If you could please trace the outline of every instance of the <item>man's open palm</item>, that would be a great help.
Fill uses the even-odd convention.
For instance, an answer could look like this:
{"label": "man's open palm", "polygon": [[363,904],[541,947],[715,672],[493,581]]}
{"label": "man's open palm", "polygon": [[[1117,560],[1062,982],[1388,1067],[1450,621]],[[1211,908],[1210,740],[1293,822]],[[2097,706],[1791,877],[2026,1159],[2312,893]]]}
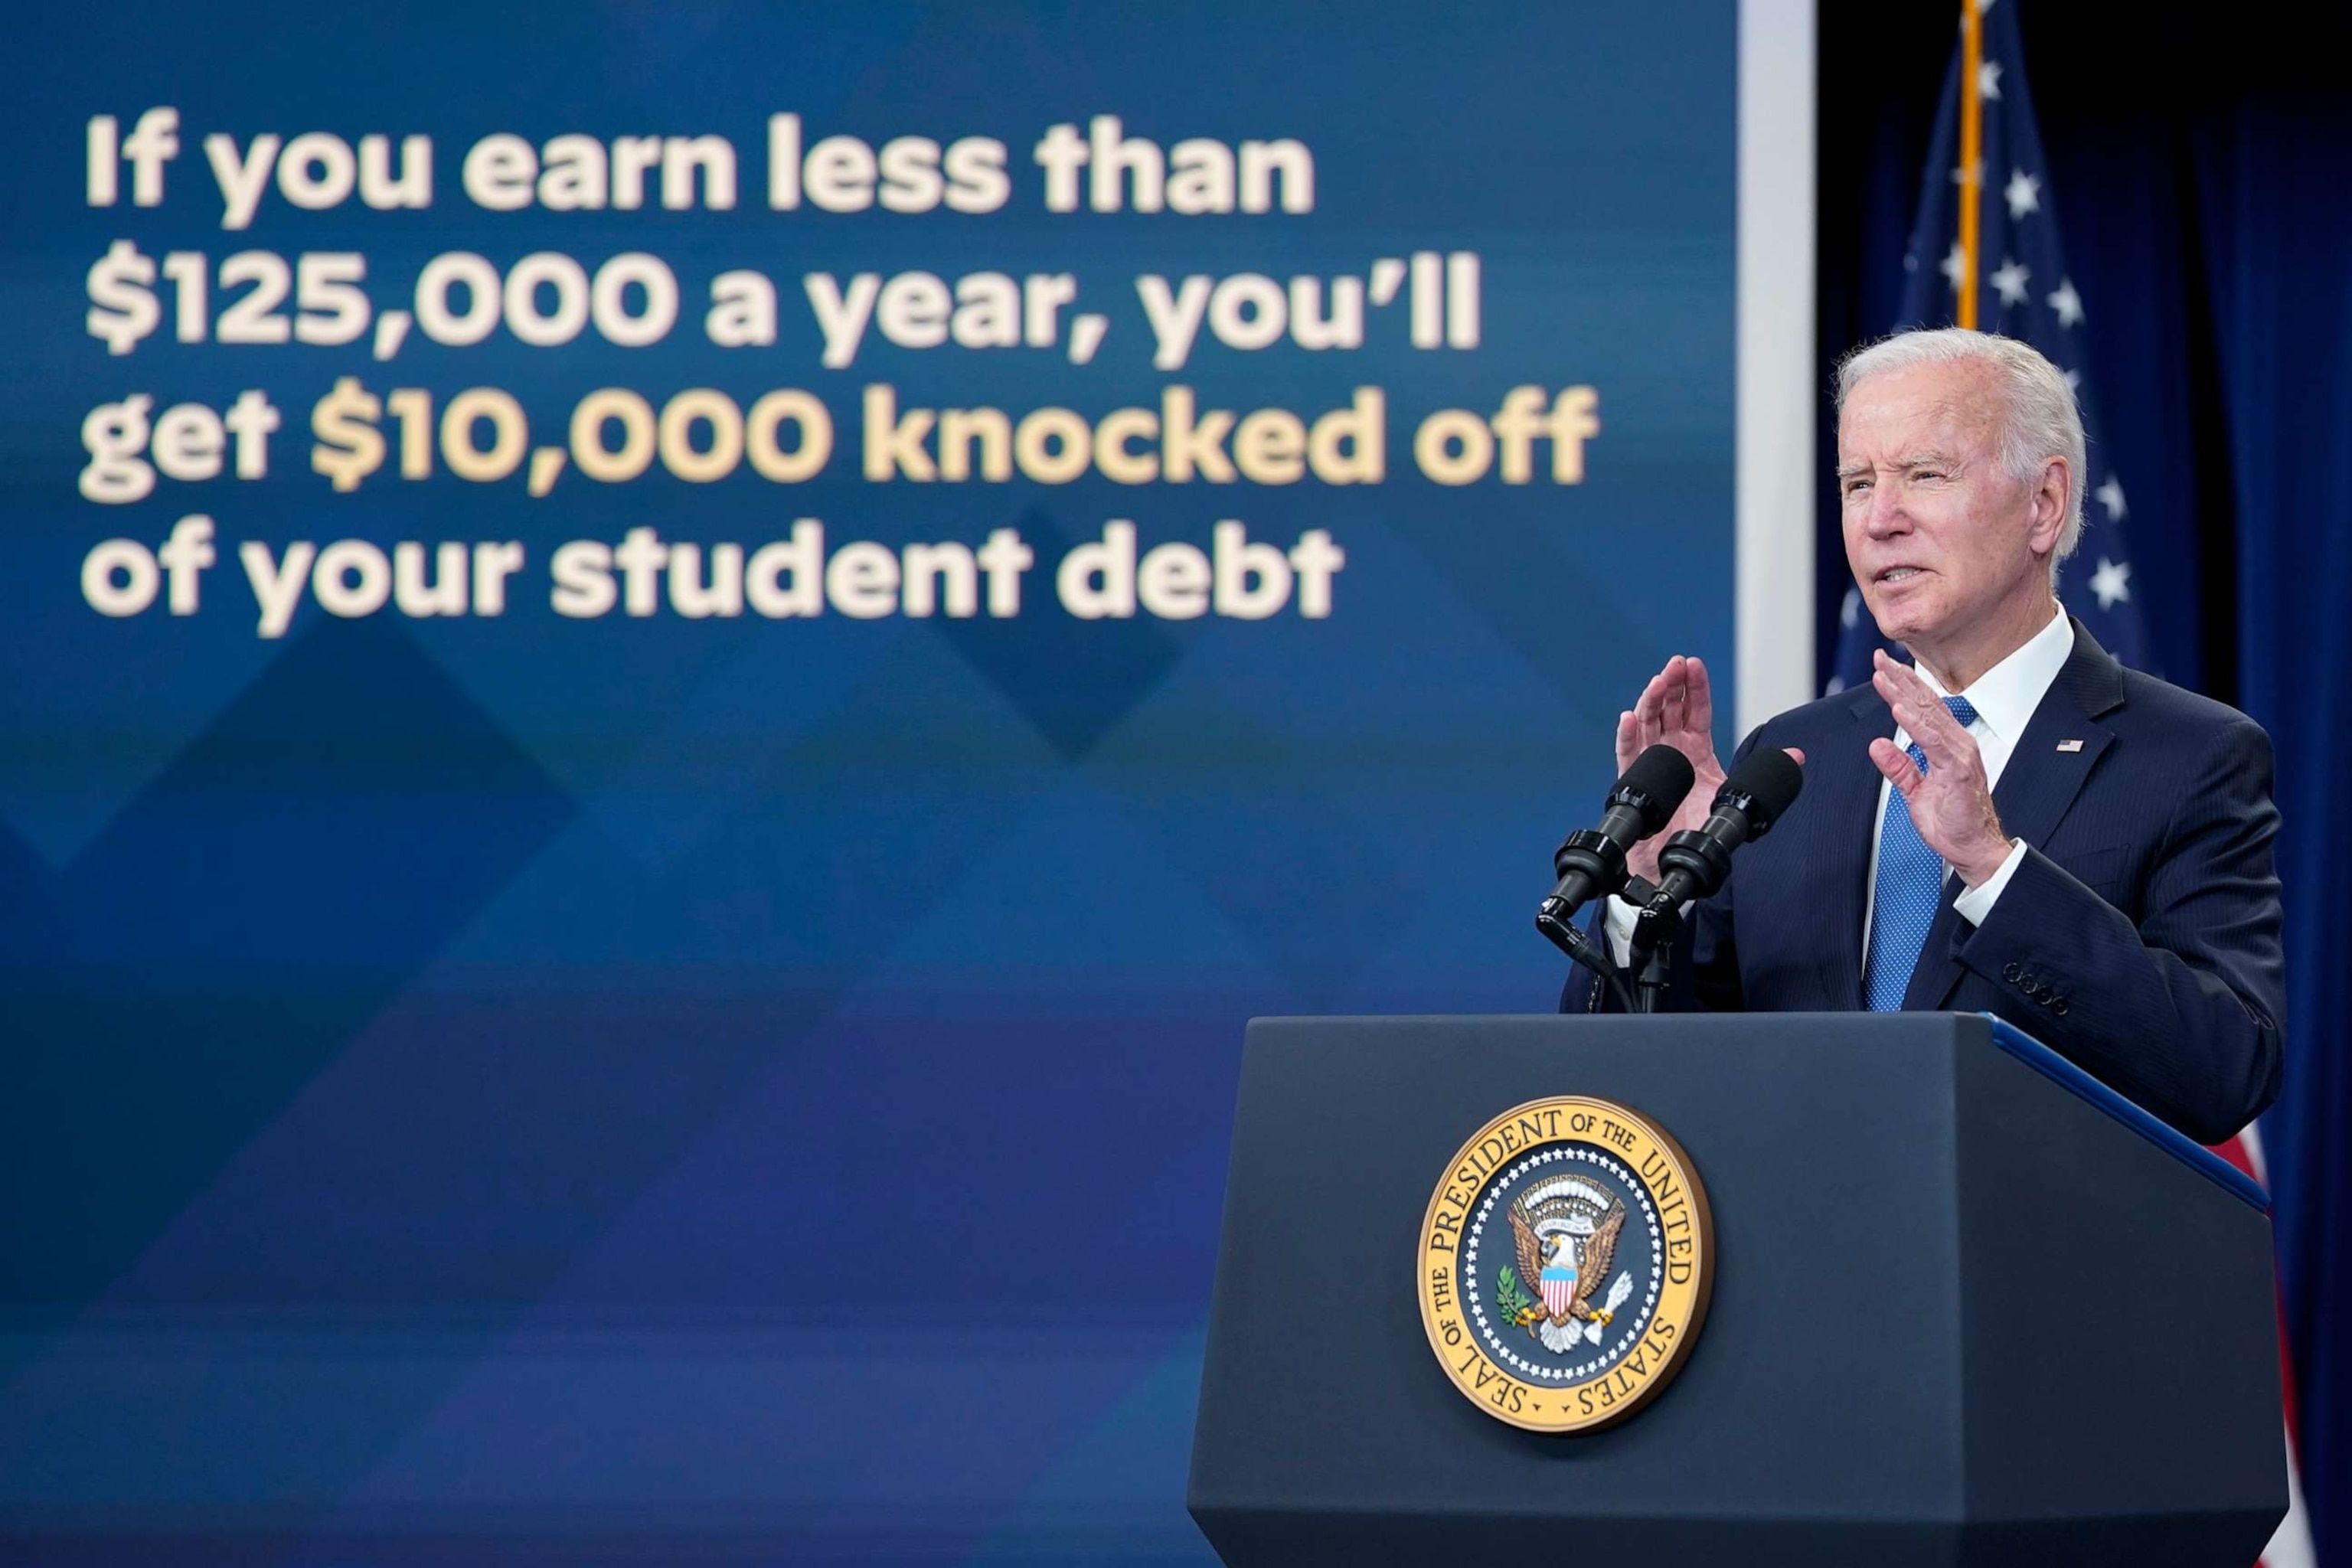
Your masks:
{"label": "man's open palm", "polygon": [[1677,655],[1646,685],[1634,709],[1621,713],[1614,742],[1619,775],[1649,746],[1663,743],[1675,748],[1691,763],[1694,784],[1664,830],[1632,848],[1627,861],[1633,873],[1654,881],[1659,875],[1658,848],[1672,833],[1702,826],[1726,774],[1716,752],[1712,732],[1713,705],[1710,680],[1702,659]]}

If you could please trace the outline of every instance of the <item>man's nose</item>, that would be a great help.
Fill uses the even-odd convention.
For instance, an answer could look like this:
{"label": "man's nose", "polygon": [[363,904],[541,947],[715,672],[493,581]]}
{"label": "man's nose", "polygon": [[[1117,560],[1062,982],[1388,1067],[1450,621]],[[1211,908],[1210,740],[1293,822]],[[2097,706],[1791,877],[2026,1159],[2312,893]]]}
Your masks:
{"label": "man's nose", "polygon": [[1865,531],[1872,539],[1883,538],[1908,531],[1910,523],[1902,498],[1895,487],[1882,483],[1872,488],[1865,521]]}

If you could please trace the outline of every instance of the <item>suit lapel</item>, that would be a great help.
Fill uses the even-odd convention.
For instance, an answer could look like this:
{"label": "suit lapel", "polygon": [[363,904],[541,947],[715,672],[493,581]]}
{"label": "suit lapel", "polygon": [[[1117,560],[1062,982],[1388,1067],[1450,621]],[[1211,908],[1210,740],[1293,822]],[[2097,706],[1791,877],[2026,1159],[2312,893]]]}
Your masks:
{"label": "suit lapel", "polygon": [[[2113,732],[2096,721],[2123,703],[2121,668],[2076,619],[2074,648],[2011,752],[1992,796],[2004,830],[2030,846],[2042,846],[2068,811],[2096,761],[2113,741]],[[1904,997],[1904,1010],[1936,1010],[1944,1005],[1966,972],[1955,952],[1962,923],[1953,904],[1961,886],[1957,877],[1947,876],[1935,919]],[[2061,741],[2080,741],[2079,750],[2059,751]]]}

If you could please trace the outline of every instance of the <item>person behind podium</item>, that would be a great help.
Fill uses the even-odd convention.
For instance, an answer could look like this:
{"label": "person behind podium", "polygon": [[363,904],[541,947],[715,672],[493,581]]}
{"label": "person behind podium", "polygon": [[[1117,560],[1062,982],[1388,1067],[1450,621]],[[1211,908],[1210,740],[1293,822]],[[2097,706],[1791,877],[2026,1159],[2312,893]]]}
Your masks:
{"label": "person behind podium", "polygon": [[[1838,368],[1838,473],[1846,556],[1867,612],[1914,662],[1876,655],[1872,682],[1773,717],[1740,744],[1787,747],[1807,769],[1803,794],[1769,835],[1742,848],[1722,889],[1689,910],[1664,1006],[1721,1011],[1986,1010],[2011,1021],[2145,1109],[2203,1142],[2225,1140],[2274,1099],[2282,1068],[2284,968],[2271,744],[2262,727],[2234,710],[2119,665],[2055,599],[2055,574],[2080,537],[2085,437],[2072,392],[2058,369],[2029,345],[1996,335],[1955,329],[1902,333],[1853,352]],[[1658,848],[1672,833],[1699,826],[1726,772],[1713,749],[1710,676],[1698,658],[1675,656],[1620,717],[1614,742],[1619,772],[1652,743],[1672,744],[1690,760],[1698,780],[1670,826],[1628,857],[1634,873],[1656,880]],[[1608,1008],[1607,988],[1579,969],[1562,994],[1564,1012]],[[1633,909],[1613,898],[1601,918],[1621,964],[1628,953]]]}

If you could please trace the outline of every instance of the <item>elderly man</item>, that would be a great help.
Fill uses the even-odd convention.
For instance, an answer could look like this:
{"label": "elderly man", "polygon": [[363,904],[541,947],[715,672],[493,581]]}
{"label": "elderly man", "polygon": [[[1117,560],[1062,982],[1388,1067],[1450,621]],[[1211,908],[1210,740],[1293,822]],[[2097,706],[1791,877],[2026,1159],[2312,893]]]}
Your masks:
{"label": "elderly man", "polygon": [[[2057,605],[2053,577],[2079,537],[2085,437],[2061,373],[2024,343],[1952,329],[1901,334],[1853,353],[1838,372],[1840,489],[1847,559],[1868,611],[1915,663],[1878,656],[1871,688],[1841,693],[1771,719],[1740,747],[1785,746],[1807,769],[1804,795],[1769,836],[1745,848],[1722,891],[1692,910],[1670,1005],[1722,1010],[1989,1010],[2009,1019],[2155,1114],[2206,1142],[2225,1139],[2273,1100],[2281,1071],[2284,981],[2271,747],[2263,729],[2235,710],[2122,667]],[[1667,833],[1699,825],[1725,773],[1712,744],[1709,677],[1698,659],[1675,657],[1618,721],[1617,764],[1662,742],[1688,756],[1698,780]],[[1579,971],[1562,996],[1563,1010],[1599,1009],[1608,997]],[[1604,920],[1622,962],[1632,928],[1631,907],[1613,900]],[[1654,879],[1660,835],[1634,851],[1633,869]]]}

